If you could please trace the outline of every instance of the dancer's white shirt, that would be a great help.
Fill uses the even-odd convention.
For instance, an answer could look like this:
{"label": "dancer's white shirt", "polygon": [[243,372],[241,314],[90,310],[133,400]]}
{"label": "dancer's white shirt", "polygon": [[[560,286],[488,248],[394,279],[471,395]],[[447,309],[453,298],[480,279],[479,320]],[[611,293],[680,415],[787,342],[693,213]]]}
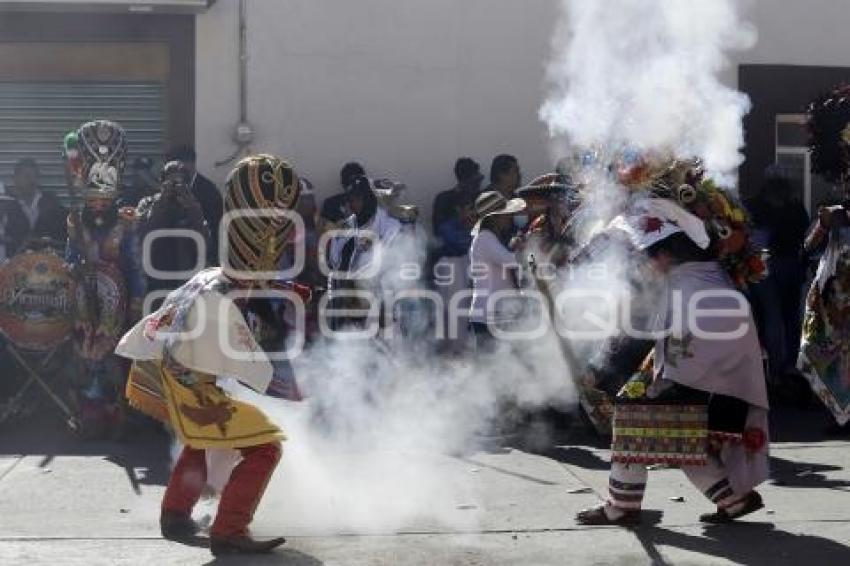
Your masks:
{"label": "dancer's white shirt", "polygon": [[[470,249],[470,275],[473,290],[470,317],[471,322],[496,324],[516,320],[522,308],[518,299],[519,293],[510,267],[518,267],[516,255],[501,243],[495,234],[489,230],[481,230],[473,239]],[[488,302],[496,293],[516,291],[516,297],[507,299],[496,296],[488,313]]]}

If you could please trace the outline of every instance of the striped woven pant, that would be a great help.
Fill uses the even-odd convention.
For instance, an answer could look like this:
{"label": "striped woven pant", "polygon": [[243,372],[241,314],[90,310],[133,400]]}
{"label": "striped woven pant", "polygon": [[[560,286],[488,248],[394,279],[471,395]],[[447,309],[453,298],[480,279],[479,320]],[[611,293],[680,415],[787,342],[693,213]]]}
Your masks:
{"label": "striped woven pant", "polygon": [[[625,510],[640,510],[645,491],[649,472],[644,464],[628,464],[613,462],[609,478],[609,503],[614,507]],[[714,456],[709,456],[707,464],[703,466],[680,466],[682,470],[692,484],[719,508],[725,508],[739,500],[745,494],[735,494],[729,482],[726,470],[720,462]]]}

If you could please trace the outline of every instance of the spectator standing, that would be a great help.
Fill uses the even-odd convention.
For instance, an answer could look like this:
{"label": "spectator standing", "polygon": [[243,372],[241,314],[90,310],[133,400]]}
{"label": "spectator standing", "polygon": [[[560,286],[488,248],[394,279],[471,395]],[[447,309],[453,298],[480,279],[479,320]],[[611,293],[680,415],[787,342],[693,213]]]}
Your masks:
{"label": "spectator standing", "polygon": [[[342,228],[347,229],[349,233],[335,237],[329,243],[329,265],[333,271],[345,273],[345,277],[339,278],[332,275],[328,278],[328,288],[334,308],[361,309],[363,301],[346,293],[352,289],[366,290],[380,297],[382,277],[394,265],[389,265],[384,254],[400,233],[402,225],[379,202],[370,180],[364,176],[357,176],[351,182],[345,194],[346,198],[345,219]],[[338,328],[351,323],[358,324],[364,317],[349,317],[341,316],[330,323]]]}
{"label": "spectator standing", "polygon": [[443,300],[444,328],[447,334],[447,339],[444,345],[445,352],[458,355],[468,343],[468,325],[463,321],[455,320],[456,312],[468,310],[470,305],[469,299],[461,299],[459,304],[455,305],[452,301],[457,295],[469,288],[469,251],[472,241],[471,231],[475,222],[474,202],[479,192],[483,177],[480,172],[480,167],[472,158],[464,157],[457,160],[454,170],[457,181],[455,187],[442,192],[435,198],[432,217],[433,232],[439,244],[434,254],[433,281]]}
{"label": "spectator standing", "polygon": [[347,198],[345,192],[356,178],[362,176],[366,176],[366,172],[363,166],[357,162],[349,162],[344,165],[340,172],[340,185],[342,192],[336,194],[329,197],[323,202],[320,215],[323,222],[334,224],[341,222],[347,215]]}
{"label": "spectator standing", "polygon": [[[158,193],[142,200],[137,209],[140,237],[143,244],[153,231],[173,229],[190,230],[199,234],[206,245],[210,241],[209,232],[200,203],[189,190],[191,176],[189,168],[181,162],[176,161],[165,164],[159,184],[160,189]],[[193,269],[198,263],[198,246],[187,237],[158,237],[152,241],[150,254],[151,266],[157,270],[174,273]],[[146,273],[148,291],[166,290],[171,291],[182,285],[189,277],[182,280],[154,278],[150,273]]]}
{"label": "spectator standing", "polygon": [[499,192],[488,191],[481,194],[475,201],[475,208],[478,220],[472,231],[473,238],[470,249],[470,272],[473,290],[470,312],[470,327],[475,336],[476,350],[486,353],[495,347],[493,330],[515,321],[521,311],[514,311],[518,304],[503,297],[491,309],[487,309],[489,300],[496,294],[513,291],[519,292],[519,265],[515,250],[510,248],[513,231],[513,216],[525,210],[525,202],[521,199],[506,200]]}
{"label": "spectator standing", "polygon": [[495,157],[492,162],[490,172],[490,184],[485,191],[494,191],[499,193],[506,199],[512,199],[521,182],[521,173],[517,158],[514,155],[502,154]]}
{"label": "spectator standing", "polygon": [[385,207],[381,206],[373,190],[371,181],[366,176],[358,176],[352,180],[345,194],[347,206],[346,210],[353,216],[354,226],[346,226],[358,234],[334,238],[330,246],[330,259],[333,266],[351,274],[358,274],[368,270],[374,258],[377,245],[388,246],[401,230],[401,223],[391,216]]}
{"label": "spectator standing", "polygon": [[794,197],[794,188],[789,180],[778,167],[773,166],[766,170],[763,182],[756,196],[748,204],[758,242],[769,250],[768,276],[753,287],[752,294],[761,328],[762,339],[768,354],[771,383],[780,390],[796,398],[796,392],[788,389],[791,384],[786,382],[791,374],[797,374],[795,369],[800,341],[802,288],[805,281],[805,264],[803,256],[803,246],[809,223],[809,217],[802,203]]}
{"label": "spectator standing", "polygon": [[187,145],[175,147],[166,154],[166,162],[178,161],[183,163],[190,177],[189,190],[200,205],[210,233],[208,255],[208,261],[213,265],[219,265],[218,249],[219,237],[219,228],[223,214],[223,200],[220,192],[213,182],[198,172],[196,166],[197,156],[193,147]]}
{"label": "spectator standing", "polygon": [[438,194],[433,202],[432,221],[432,228],[435,235],[441,223],[456,216],[455,211],[459,198],[463,200],[465,196],[472,195],[472,202],[480,192],[483,176],[480,171],[480,164],[468,157],[461,157],[455,162],[454,171],[457,182],[455,186]]}

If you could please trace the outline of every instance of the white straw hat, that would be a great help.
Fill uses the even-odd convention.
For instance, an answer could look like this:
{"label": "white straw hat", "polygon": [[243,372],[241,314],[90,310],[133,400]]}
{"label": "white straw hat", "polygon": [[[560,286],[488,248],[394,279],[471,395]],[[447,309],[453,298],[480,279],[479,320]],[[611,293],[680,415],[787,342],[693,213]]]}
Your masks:
{"label": "white straw hat", "polygon": [[475,237],[479,232],[481,225],[484,219],[491,216],[500,215],[512,215],[523,211],[526,207],[525,201],[521,198],[515,198],[508,201],[501,193],[494,191],[488,191],[479,195],[476,200],[474,207],[478,220],[470,233]]}

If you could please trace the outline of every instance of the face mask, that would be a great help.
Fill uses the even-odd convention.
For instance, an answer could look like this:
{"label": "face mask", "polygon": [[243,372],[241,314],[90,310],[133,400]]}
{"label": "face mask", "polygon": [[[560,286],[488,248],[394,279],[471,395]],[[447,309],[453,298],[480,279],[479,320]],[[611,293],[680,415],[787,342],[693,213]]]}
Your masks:
{"label": "face mask", "polygon": [[513,215],[513,221],[514,227],[518,229],[522,229],[526,227],[529,223],[529,219],[527,215],[518,215]]}

